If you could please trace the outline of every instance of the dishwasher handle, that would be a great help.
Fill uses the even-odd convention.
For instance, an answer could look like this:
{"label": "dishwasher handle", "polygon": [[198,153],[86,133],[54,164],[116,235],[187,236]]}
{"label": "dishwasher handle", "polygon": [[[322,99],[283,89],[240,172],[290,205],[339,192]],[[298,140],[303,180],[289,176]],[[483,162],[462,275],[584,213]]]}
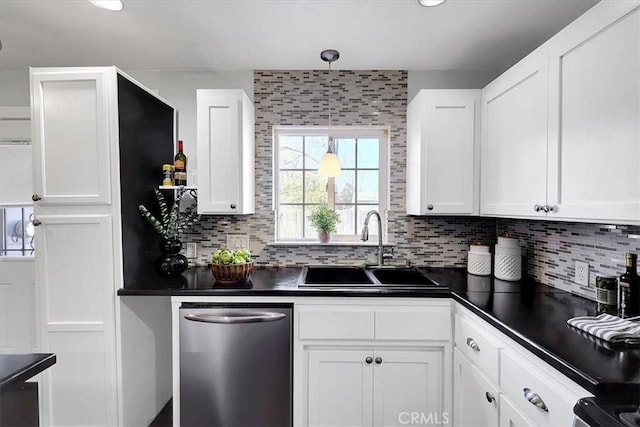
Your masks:
{"label": "dishwasher handle", "polygon": [[286,318],[286,313],[263,311],[252,311],[236,310],[234,311],[221,311],[216,313],[206,314],[187,314],[183,316],[186,320],[198,322],[222,324],[237,324],[246,323],[267,322],[276,321]]}

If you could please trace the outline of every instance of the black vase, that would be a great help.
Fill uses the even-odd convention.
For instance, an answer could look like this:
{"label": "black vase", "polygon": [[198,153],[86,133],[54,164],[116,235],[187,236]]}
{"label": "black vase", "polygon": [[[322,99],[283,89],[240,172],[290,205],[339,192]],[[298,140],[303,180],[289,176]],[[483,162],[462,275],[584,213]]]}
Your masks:
{"label": "black vase", "polygon": [[160,248],[162,255],[155,260],[155,267],[158,274],[164,277],[173,277],[181,275],[187,268],[188,264],[187,258],[179,252],[182,248],[182,243],[177,239],[163,239],[160,244]]}

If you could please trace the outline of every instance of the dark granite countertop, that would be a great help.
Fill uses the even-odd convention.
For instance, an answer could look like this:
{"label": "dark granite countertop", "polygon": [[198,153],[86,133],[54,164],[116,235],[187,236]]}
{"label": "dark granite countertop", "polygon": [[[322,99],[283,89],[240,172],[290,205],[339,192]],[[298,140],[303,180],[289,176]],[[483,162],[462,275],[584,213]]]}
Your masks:
{"label": "dark granite countertop", "polygon": [[51,353],[46,353],[40,354],[30,353],[28,354],[4,354],[0,355],[0,390],[4,391],[31,378],[56,363],[56,356]]}
{"label": "dark granite countertop", "polygon": [[568,326],[565,321],[574,316],[594,315],[596,311],[596,302],[528,280],[517,282],[507,282],[488,277],[468,275],[464,269],[448,268],[427,268],[423,271],[435,282],[441,285],[438,290],[392,289],[348,289],[334,290],[303,288],[297,286],[301,269],[293,267],[281,268],[259,268],[255,270],[250,283],[237,287],[218,287],[206,266],[188,269],[183,278],[174,279],[150,278],[146,281],[132,284],[118,291],[118,295],[213,296],[311,296],[334,297],[451,297],[590,392],[598,396],[618,395],[623,397],[636,396],[640,401],[640,348],[615,346],[588,336]]}

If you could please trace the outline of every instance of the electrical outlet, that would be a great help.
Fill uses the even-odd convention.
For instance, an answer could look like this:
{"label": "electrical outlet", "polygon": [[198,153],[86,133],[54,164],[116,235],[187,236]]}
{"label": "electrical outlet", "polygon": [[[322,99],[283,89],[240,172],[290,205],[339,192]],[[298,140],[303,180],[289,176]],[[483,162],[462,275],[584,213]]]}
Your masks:
{"label": "electrical outlet", "polygon": [[574,281],[578,284],[587,287],[589,286],[589,265],[587,262],[577,261],[575,263],[575,274]]}
{"label": "electrical outlet", "polygon": [[194,243],[187,243],[186,246],[186,257],[189,259],[193,259],[197,258],[197,243],[193,242]]}
{"label": "electrical outlet", "polygon": [[249,237],[246,235],[226,235],[226,247],[232,250],[236,250],[242,248],[249,249]]}

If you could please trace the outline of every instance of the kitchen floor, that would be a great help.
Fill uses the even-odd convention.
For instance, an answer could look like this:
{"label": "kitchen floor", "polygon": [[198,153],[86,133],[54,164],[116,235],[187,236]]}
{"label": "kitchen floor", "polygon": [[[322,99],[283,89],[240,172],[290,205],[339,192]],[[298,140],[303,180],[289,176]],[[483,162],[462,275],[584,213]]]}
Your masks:
{"label": "kitchen floor", "polygon": [[172,398],[169,401],[148,427],[172,427]]}

